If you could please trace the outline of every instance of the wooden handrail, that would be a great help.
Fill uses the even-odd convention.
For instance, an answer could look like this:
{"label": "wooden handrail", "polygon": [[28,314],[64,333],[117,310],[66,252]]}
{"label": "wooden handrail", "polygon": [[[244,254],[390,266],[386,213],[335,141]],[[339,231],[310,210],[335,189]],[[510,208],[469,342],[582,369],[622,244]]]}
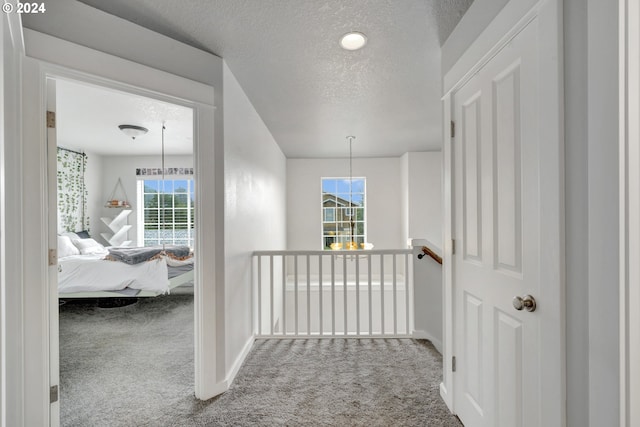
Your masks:
{"label": "wooden handrail", "polygon": [[418,258],[421,259],[425,256],[423,255],[427,255],[430,257],[438,263],[442,265],[442,258],[438,255],[432,250],[426,246],[422,246],[421,250],[422,250],[423,253],[418,255]]}

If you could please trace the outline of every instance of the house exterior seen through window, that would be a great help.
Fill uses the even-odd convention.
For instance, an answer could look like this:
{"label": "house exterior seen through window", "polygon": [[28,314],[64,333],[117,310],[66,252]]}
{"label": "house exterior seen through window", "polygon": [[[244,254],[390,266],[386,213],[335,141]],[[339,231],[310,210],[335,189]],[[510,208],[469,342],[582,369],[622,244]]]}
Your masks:
{"label": "house exterior seen through window", "polygon": [[352,240],[356,242],[359,249],[366,240],[366,178],[348,178],[341,177],[337,178],[321,178],[322,214],[322,233],[323,249],[332,249],[332,244],[336,244],[342,248],[346,248],[346,243]]}
{"label": "house exterior seen through window", "polygon": [[138,230],[139,242],[144,246],[151,246],[164,244],[187,245],[193,248],[194,242],[194,179],[138,179],[138,204],[139,208],[138,221]]}

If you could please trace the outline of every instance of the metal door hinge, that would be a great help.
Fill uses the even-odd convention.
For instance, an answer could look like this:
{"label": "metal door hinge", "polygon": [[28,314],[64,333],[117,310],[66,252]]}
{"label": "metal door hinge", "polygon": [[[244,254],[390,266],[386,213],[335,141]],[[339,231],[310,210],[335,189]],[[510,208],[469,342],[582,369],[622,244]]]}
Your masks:
{"label": "metal door hinge", "polygon": [[456,372],[456,358],[454,355],[452,358],[451,366],[452,372]]}
{"label": "metal door hinge", "polygon": [[58,385],[55,385],[50,387],[50,403],[53,403],[58,401],[59,395],[58,389]]}
{"label": "metal door hinge", "polygon": [[57,249],[49,249],[48,256],[48,265],[51,266],[57,265]]}
{"label": "metal door hinge", "polygon": [[451,130],[451,138],[455,137],[455,122],[453,121],[450,122]]}
{"label": "metal door hinge", "polygon": [[451,242],[452,254],[455,254],[456,250],[455,239],[452,239]]}
{"label": "metal door hinge", "polygon": [[46,120],[47,128],[55,128],[56,126],[56,113],[51,111],[47,111],[46,116]]}

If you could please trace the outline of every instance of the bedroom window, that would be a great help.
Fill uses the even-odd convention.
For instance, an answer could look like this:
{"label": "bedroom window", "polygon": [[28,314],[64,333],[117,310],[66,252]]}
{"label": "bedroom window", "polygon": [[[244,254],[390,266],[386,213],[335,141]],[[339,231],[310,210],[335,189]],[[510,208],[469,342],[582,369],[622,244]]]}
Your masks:
{"label": "bedroom window", "polygon": [[143,246],[149,246],[165,244],[186,245],[193,248],[194,242],[194,179],[138,179],[138,206],[141,206],[138,217],[139,221],[138,234]]}
{"label": "bedroom window", "polygon": [[331,249],[332,244],[342,244],[342,248],[346,248],[346,243],[350,241],[353,226],[353,238],[360,249],[360,244],[366,242],[366,178],[353,178],[352,183],[348,178],[321,178],[322,217],[322,234],[323,250]]}

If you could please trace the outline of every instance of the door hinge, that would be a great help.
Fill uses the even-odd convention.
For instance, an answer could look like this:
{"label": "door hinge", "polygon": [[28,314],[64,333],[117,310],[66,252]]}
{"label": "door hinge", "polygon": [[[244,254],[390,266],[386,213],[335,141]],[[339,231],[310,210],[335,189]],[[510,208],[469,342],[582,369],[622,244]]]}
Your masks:
{"label": "door hinge", "polygon": [[452,357],[451,368],[452,372],[456,372],[456,357],[454,356]]}
{"label": "door hinge", "polygon": [[50,387],[50,403],[53,403],[58,401],[59,397],[58,389],[58,385],[55,385]]}
{"label": "door hinge", "polygon": [[454,256],[456,251],[455,239],[451,239],[451,243],[452,253]]}
{"label": "door hinge", "polygon": [[451,129],[450,134],[451,132],[451,138],[455,137],[455,122],[453,121],[450,122]]}
{"label": "door hinge", "polygon": [[46,120],[47,128],[55,128],[56,126],[56,113],[51,111],[47,111],[46,116]]}
{"label": "door hinge", "polygon": [[57,265],[57,249],[49,249],[48,256],[48,264],[49,266],[53,266]]}

